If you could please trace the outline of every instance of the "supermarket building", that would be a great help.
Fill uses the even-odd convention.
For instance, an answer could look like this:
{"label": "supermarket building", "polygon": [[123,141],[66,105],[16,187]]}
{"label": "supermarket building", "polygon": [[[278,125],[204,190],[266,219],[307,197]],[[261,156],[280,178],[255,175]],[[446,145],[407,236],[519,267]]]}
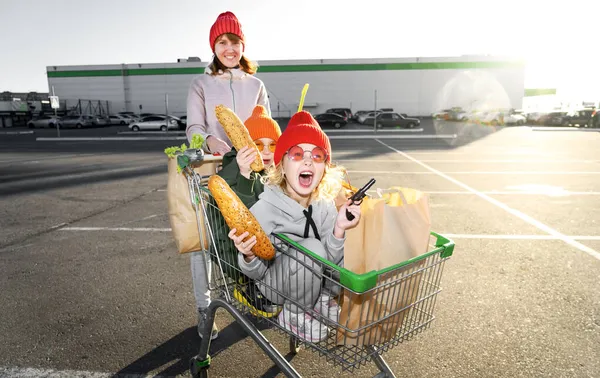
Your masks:
{"label": "supermarket building", "polygon": [[[268,92],[273,116],[286,117],[296,111],[303,85],[308,82],[310,86],[303,108],[316,114],[335,107],[350,108],[354,111],[378,108],[392,108],[396,111],[414,116],[428,116],[442,109],[454,107],[461,107],[466,110],[522,108],[524,93],[524,62],[488,56],[463,56],[465,57],[381,59],[258,61],[259,67],[256,76],[264,82]],[[127,111],[137,113],[166,113],[181,116],[186,114],[186,102],[189,84],[196,75],[203,74],[207,63],[196,58],[180,59],[174,63],[153,63],[71,66],[47,66],[49,92],[53,92],[63,100],[67,100],[67,107],[76,100],[102,101],[107,103],[111,114]]]}

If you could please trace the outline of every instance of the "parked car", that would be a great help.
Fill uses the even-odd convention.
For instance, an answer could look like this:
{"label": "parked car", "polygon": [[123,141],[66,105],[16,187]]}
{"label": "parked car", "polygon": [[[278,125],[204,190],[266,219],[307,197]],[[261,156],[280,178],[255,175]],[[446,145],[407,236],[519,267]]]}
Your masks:
{"label": "parked car", "polygon": [[167,122],[167,117],[154,115],[152,116],[145,117],[138,121],[134,122],[129,125],[129,129],[133,131],[150,130],[155,130],[166,131],[169,129],[179,129],[178,121],[170,116]]}
{"label": "parked car", "polygon": [[[397,113],[392,113],[386,112],[384,113],[380,113],[376,116],[375,121],[377,128],[389,127],[393,127],[414,128],[420,125],[420,120],[416,118],[412,118],[406,117]],[[375,118],[371,117],[367,117],[363,123],[373,124]]]}
{"label": "parked car", "polygon": [[321,127],[333,127],[337,129],[344,126],[348,123],[347,119],[340,115],[336,113],[324,113],[322,114],[318,114],[314,116],[315,120],[318,122]]}
{"label": "parked car", "polygon": [[504,114],[504,124],[509,125],[524,125],[526,122],[526,117],[521,114],[516,113],[512,112],[514,113],[508,113]]}
{"label": "parked car", "polygon": [[376,114],[380,114],[382,112],[378,111],[372,111],[370,112],[361,114],[358,118],[358,122],[361,124],[365,124],[365,121],[369,118],[371,119],[371,123],[373,123],[373,118]]}
{"label": "parked car", "polygon": [[568,112],[564,111],[552,111],[545,115],[540,118],[539,122],[544,125],[553,126],[568,126],[569,123],[567,115]]}
{"label": "parked car", "polygon": [[72,127],[79,128],[88,127],[92,127],[94,124],[94,117],[87,115],[69,115],[63,116],[60,120],[60,126],[65,128]]}
{"label": "parked car", "polygon": [[353,117],[351,109],[347,108],[332,108],[326,110],[325,113],[331,113],[338,114],[343,117],[345,117],[347,121],[351,119]]}
{"label": "parked car", "polygon": [[127,125],[132,122],[132,119],[123,115],[111,115],[109,116],[110,124],[113,125]]}
{"label": "parked car", "polygon": [[353,112],[352,120],[358,122],[359,117],[364,114],[371,112],[372,111],[361,110],[354,113]]}
{"label": "parked car", "polygon": [[595,111],[595,109],[587,108],[589,109],[581,109],[572,111],[567,114],[566,118],[563,122],[563,125],[578,125],[581,127],[588,127],[592,122],[592,115]]}
{"label": "parked car", "polygon": [[60,117],[56,117],[53,115],[41,115],[43,116],[38,116],[31,119],[26,125],[30,128],[44,128],[46,127],[51,128],[55,128],[57,123],[60,123],[59,118]]}
{"label": "parked car", "polygon": [[185,130],[187,127],[187,116],[181,116],[183,117],[179,117],[178,124],[180,130]]}
{"label": "parked car", "polygon": [[109,117],[107,116],[101,116],[95,115],[97,116],[91,116],[92,118],[92,125],[95,126],[109,126],[111,125],[111,121]]}
{"label": "parked car", "polygon": [[129,120],[130,121],[129,123],[136,121],[137,121],[141,118],[136,115],[132,114],[123,114],[119,113],[118,115],[123,117]]}
{"label": "parked car", "polygon": [[543,112],[530,112],[526,114],[526,123],[531,124],[540,124],[540,119],[546,114]]}
{"label": "parked car", "polygon": [[432,118],[440,120],[465,122],[469,120],[469,114],[460,107],[455,107],[448,109],[443,109],[439,111],[432,114]]}

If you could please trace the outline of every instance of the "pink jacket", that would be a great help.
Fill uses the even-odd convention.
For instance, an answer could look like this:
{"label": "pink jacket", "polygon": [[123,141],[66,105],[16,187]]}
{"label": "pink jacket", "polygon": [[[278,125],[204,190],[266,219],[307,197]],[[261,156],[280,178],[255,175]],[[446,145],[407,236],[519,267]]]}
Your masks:
{"label": "pink jacket", "polygon": [[215,76],[210,75],[211,70],[207,67],[204,74],[198,76],[193,79],[189,88],[187,103],[187,120],[186,135],[189,142],[194,134],[200,134],[206,139],[209,135],[213,135],[221,139],[231,146],[231,142],[216,117],[214,110],[216,106],[221,104],[233,110],[243,122],[251,115],[254,107],[259,104],[265,106],[270,117],[270,107],[266,88],[261,80],[238,69],[232,69]]}

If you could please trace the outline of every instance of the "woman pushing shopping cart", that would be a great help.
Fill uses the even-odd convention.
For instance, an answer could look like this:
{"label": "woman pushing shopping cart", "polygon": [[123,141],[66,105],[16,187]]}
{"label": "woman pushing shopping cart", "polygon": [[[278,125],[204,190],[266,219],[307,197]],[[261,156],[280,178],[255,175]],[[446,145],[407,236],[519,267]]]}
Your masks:
{"label": "woman pushing shopping cart", "polygon": [[[179,165],[188,181],[191,201],[196,213],[202,250],[212,273],[208,282],[215,297],[209,308],[199,354],[190,362],[193,376],[208,376],[210,336],[216,308],[225,308],[287,376],[298,377],[298,373],[250,322],[250,316],[269,323],[290,337],[290,351],[296,353],[302,344],[320,353],[344,370],[354,370],[372,359],[381,371],[380,376],[395,376],[381,356],[383,352],[427,328],[431,324],[444,264],[453,252],[454,243],[434,233],[432,247],[407,260],[363,272],[349,267],[357,262],[343,253],[350,241],[345,234],[360,224],[361,231],[370,221],[361,222],[361,209],[369,207],[350,202],[337,208],[333,203],[335,193],[335,168],[331,163],[331,151],[328,138],[308,113],[299,112],[292,119],[276,145],[275,166],[266,177],[265,191],[251,210],[276,251],[271,259],[261,259],[252,252],[257,235],[248,235],[230,228],[219,206],[219,200],[206,186],[207,178],[196,172],[194,165],[202,164],[203,156],[178,156]],[[369,256],[378,261],[391,261],[377,249]],[[383,206],[391,206],[395,197],[388,195]],[[230,235],[230,239],[219,237],[224,232]],[[399,193],[405,204],[411,201]],[[351,239],[353,248],[360,244]],[[375,206],[369,213],[378,214]],[[252,305],[247,304],[250,296]]]}

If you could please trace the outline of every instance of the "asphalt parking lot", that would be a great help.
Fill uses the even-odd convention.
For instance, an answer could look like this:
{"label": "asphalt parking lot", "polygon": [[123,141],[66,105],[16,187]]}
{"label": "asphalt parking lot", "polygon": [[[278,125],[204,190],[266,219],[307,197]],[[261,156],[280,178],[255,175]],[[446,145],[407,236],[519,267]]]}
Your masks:
{"label": "asphalt parking lot", "polygon": [[[348,168],[352,182],[357,186],[375,176],[378,187],[407,186],[429,193],[434,231],[456,240],[455,252],[444,268],[443,289],[437,300],[437,318],[430,329],[383,355],[397,376],[436,377],[599,377],[600,369],[600,133],[596,130],[538,130],[528,127],[500,128],[427,123],[420,132],[390,132],[330,131],[334,159]],[[169,228],[166,200],[166,159],[162,149],[182,141],[153,139],[132,140],[43,140],[55,136],[56,130],[38,130],[23,135],[0,132],[0,376],[112,376],[116,374],[187,376],[188,362],[199,346],[188,255],[178,255]],[[222,336],[211,345],[211,377],[281,377],[275,366],[224,311],[216,315]],[[377,370],[370,365],[348,376],[311,351],[302,350],[291,362],[304,377],[373,376]],[[123,128],[64,131],[63,136],[128,137]],[[288,341],[270,328],[262,331],[285,356]]]}

